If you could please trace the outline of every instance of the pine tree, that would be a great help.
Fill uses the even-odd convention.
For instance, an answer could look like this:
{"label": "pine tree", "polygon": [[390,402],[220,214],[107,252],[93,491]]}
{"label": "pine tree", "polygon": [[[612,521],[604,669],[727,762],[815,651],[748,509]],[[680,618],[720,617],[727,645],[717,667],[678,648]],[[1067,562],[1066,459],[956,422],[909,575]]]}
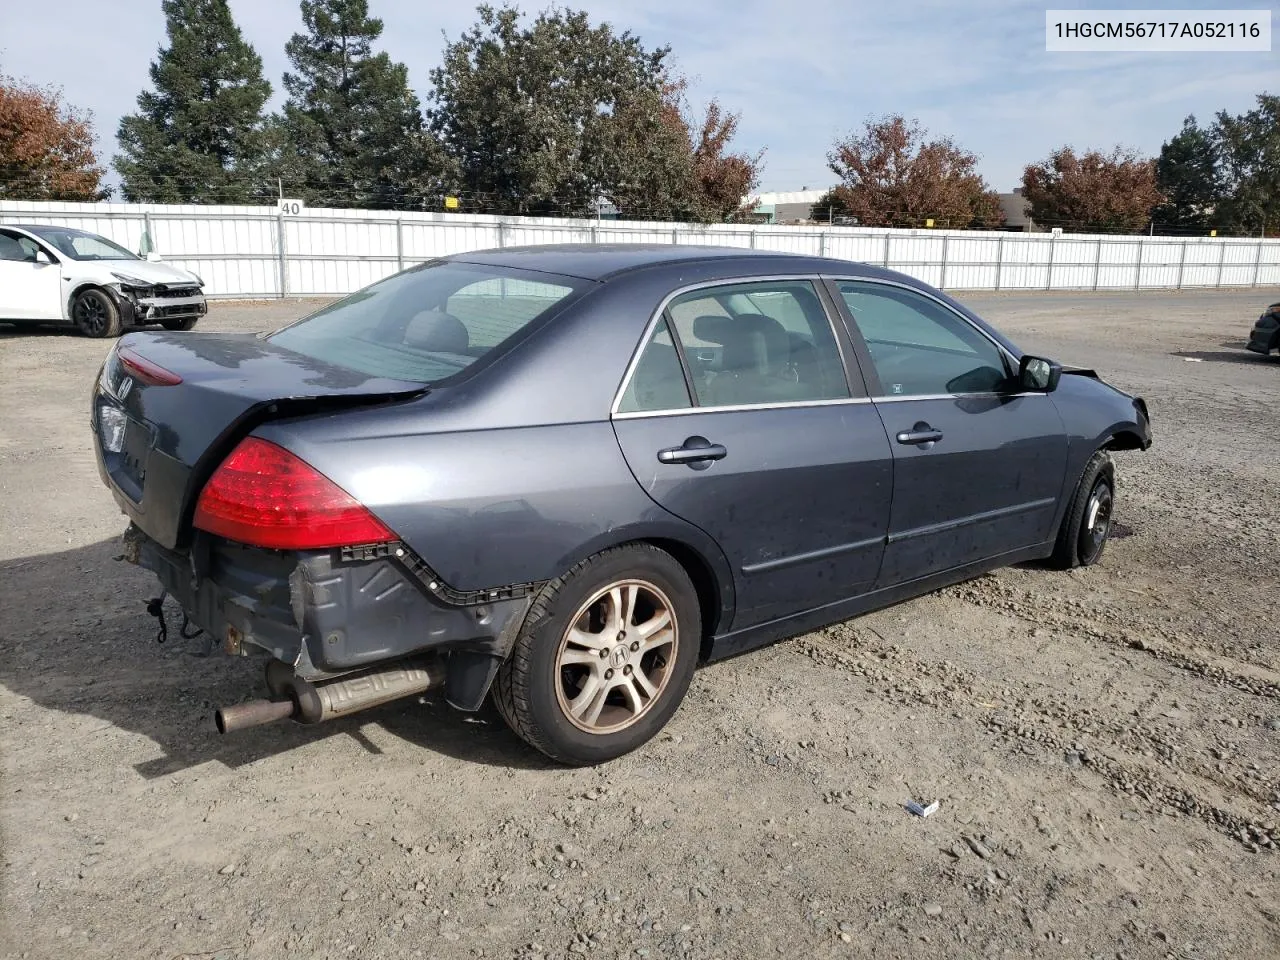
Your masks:
{"label": "pine tree", "polygon": [[1163,144],[1156,162],[1157,185],[1166,199],[1152,211],[1157,227],[1179,231],[1200,232],[1207,230],[1213,215],[1223,200],[1222,180],[1212,130],[1199,127],[1194,116],[1187,116],[1181,132]]}
{"label": "pine tree", "polygon": [[121,119],[118,136],[122,151],[113,162],[122,179],[125,199],[137,202],[245,203],[259,200],[271,192],[262,168],[266,162],[266,135],[263,107],[272,90],[262,74],[262,60],[242,36],[225,0],[162,0],[169,45],[161,50],[149,70],[154,90],[144,90],[137,98],[139,112]]}
{"label": "pine tree", "polygon": [[369,16],[367,0],[301,0],[301,12],[307,32],[295,34],[285,48],[294,70],[283,76],[289,96],[281,121],[286,150],[282,168],[290,190],[314,204],[383,208],[410,207],[436,203],[449,167],[438,144],[425,130],[419,101],[407,84],[407,67],[372,49],[383,30],[383,21]]}

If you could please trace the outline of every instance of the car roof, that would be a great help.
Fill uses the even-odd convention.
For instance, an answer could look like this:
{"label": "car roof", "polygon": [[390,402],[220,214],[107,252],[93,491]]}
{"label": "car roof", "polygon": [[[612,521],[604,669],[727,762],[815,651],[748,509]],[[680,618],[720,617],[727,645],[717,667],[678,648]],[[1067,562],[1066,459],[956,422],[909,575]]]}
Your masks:
{"label": "car roof", "polygon": [[[743,264],[746,274],[765,274],[773,270],[800,270],[816,272],[848,272],[851,261],[739,247],[674,244],[549,244],[500,248],[462,253],[443,258],[457,262],[510,267],[599,281],[627,272],[658,266],[726,260],[750,261]],[[862,275],[900,277],[891,271],[859,263],[858,272]]]}

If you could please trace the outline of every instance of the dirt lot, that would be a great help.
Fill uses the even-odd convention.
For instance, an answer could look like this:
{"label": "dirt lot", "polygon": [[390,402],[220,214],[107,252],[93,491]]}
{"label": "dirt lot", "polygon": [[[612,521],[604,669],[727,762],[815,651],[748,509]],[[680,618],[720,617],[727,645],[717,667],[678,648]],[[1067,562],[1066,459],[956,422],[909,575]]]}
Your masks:
{"label": "dirt lot", "polygon": [[[1280,367],[1241,350],[1250,323],[1280,290],[1245,294],[989,296],[967,298],[1029,349],[1096,368],[1150,402],[1158,444],[1148,453],[1120,455],[1119,533],[1099,567],[1070,574],[1015,568],[701,671],[671,728],[643,751],[598,770],[568,771],[542,763],[488,711],[470,719],[439,703],[393,705],[324,727],[273,726],[219,739],[211,709],[261,689],[259,668],[173,636],[161,647],[141,602],[153,592],[151,578],[111,558],[123,521],[95,473],[87,427],[88,387],[108,344],[0,327],[0,811],[3,827],[0,956],[37,958],[498,957],[1274,957],[1280,955],[1280,420]],[[205,329],[263,329],[309,306],[291,302],[214,307]],[[908,797],[940,800],[940,811],[924,821],[903,812]]]}

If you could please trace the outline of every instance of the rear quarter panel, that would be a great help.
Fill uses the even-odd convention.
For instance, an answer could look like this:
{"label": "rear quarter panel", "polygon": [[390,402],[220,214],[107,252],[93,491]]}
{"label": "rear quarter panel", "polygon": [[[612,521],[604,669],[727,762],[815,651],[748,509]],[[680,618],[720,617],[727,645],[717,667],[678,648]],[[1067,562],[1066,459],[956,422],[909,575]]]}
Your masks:
{"label": "rear quarter panel", "polygon": [[571,310],[470,379],[395,407],[343,411],[339,414],[270,422],[254,432],[295,452],[364,503],[456,590],[475,590],[545,580],[562,575],[577,562],[612,545],[639,539],[672,539],[698,552],[716,579],[724,616],[732,611],[733,578],[719,547],[701,530],[662,509],[645,494],[622,456],[609,416],[611,403],[647,322],[674,280],[642,275],[599,287]]}

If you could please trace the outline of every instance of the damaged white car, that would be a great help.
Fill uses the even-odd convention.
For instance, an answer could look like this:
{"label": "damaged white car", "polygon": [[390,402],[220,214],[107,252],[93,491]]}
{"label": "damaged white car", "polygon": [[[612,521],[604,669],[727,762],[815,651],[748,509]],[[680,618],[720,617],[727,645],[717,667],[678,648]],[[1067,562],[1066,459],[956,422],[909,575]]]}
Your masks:
{"label": "damaged white car", "polygon": [[143,259],[102,236],[62,226],[32,225],[0,225],[0,322],[30,322],[74,325],[83,335],[94,337],[116,337],[126,328],[157,324],[169,330],[190,330],[207,311],[203,280],[195,274],[151,258]]}

